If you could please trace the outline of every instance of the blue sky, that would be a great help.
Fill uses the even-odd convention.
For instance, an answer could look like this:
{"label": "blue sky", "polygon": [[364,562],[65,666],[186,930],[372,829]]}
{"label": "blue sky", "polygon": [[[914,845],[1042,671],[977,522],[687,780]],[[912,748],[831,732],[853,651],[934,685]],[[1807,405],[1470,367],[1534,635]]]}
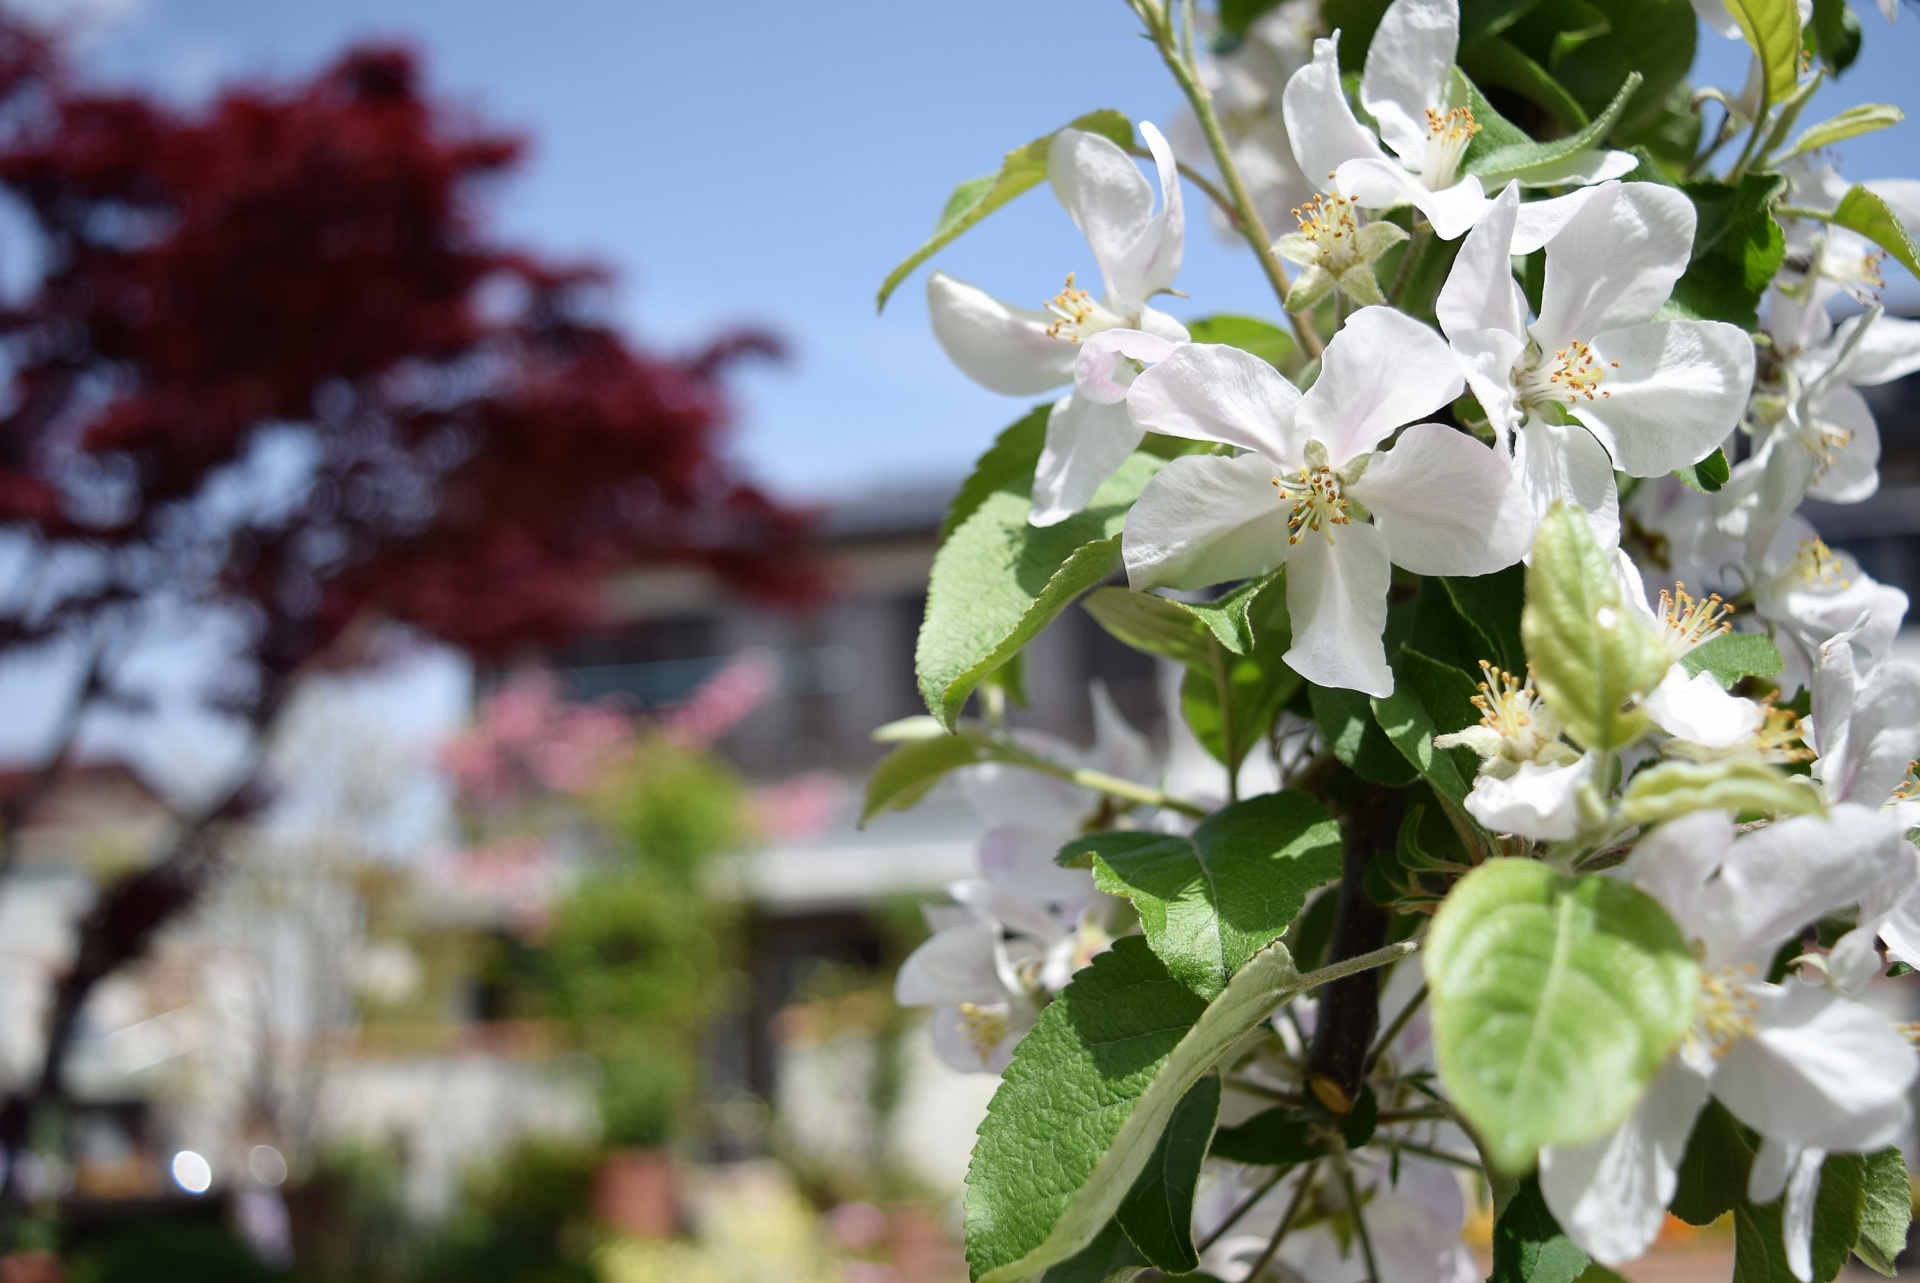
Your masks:
{"label": "blue sky", "polygon": [[[881,487],[952,481],[1022,406],[976,388],[948,366],[926,327],[921,273],[878,318],[871,302],[879,278],[921,240],[955,182],[992,169],[1002,152],[1097,106],[1165,122],[1177,95],[1121,0],[970,0],[963,4],[743,1],[724,5],[566,0],[511,4],[495,0],[80,0],[93,25],[79,52],[88,71],[192,100],[232,76],[305,74],[359,37],[403,38],[423,51],[437,92],[534,140],[528,165],[497,197],[503,230],[548,252],[594,256],[619,270],[623,314],[648,341],[675,347],[735,322],[765,323],[791,342],[792,362],[748,377],[737,451],[755,476],[785,495],[839,499]],[[1093,268],[1084,244],[1048,193],[1035,191],[948,249],[940,265],[1005,297],[1037,303],[1056,291],[1065,272]],[[1870,4],[1854,0],[1868,37],[1862,61],[1809,109],[1814,120],[1857,101],[1891,101],[1920,119],[1920,12],[1910,7],[1890,29]],[[1179,285],[1192,297],[1175,312],[1274,311],[1250,260],[1196,229]],[[1843,147],[1844,166],[1856,178],[1915,172],[1912,124]],[[1697,82],[1739,87],[1745,47],[1704,33]],[[70,7],[75,0],[37,0],[33,7]]]}

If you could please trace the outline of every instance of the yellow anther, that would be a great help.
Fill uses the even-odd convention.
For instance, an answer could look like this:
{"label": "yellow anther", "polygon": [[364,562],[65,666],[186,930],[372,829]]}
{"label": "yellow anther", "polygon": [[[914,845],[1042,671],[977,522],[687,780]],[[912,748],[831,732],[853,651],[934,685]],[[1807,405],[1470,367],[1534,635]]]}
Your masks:
{"label": "yellow anther", "polygon": [[968,1044],[980,1058],[983,1066],[990,1062],[994,1051],[1005,1039],[1010,1031],[1010,1023],[1006,1011],[969,1002],[962,1002],[959,1006],[961,1030]]}
{"label": "yellow anther", "polygon": [[1843,574],[1841,564],[1828,545],[1821,538],[1814,537],[1802,541],[1785,573],[1802,585],[1843,590],[1851,585],[1850,579]]}
{"label": "yellow anther", "polygon": [[1774,695],[1770,693],[1765,699],[1762,724],[1756,733],[1757,749],[1762,760],[1783,764],[1811,761],[1815,754],[1804,743],[1799,716],[1790,709],[1775,707],[1773,703]]}
{"label": "yellow anther", "polygon": [[1332,526],[1350,524],[1349,503],[1342,495],[1338,481],[1329,465],[1314,469],[1303,467],[1291,478],[1273,477],[1272,482],[1283,501],[1291,505],[1289,517],[1289,544],[1299,544],[1307,531],[1322,532],[1330,546],[1334,541]]}
{"label": "yellow anther", "polygon": [[1478,684],[1478,694],[1471,698],[1474,705],[1481,710],[1481,724],[1509,741],[1520,741],[1525,737],[1541,708],[1535,691],[1526,685],[1521,677],[1496,668],[1485,659],[1479,663],[1485,679]]}
{"label": "yellow anther", "polygon": [[1428,108],[1426,112],[1429,128],[1427,150],[1421,175],[1428,189],[1437,190],[1451,186],[1457,177],[1460,164],[1473,138],[1481,129],[1466,106],[1459,106],[1443,112]]}
{"label": "yellow anther", "polygon": [[1662,590],[1659,605],[1664,624],[1664,633],[1670,654],[1677,660],[1710,638],[1732,631],[1728,621],[1734,609],[1717,594],[1711,594],[1704,599],[1695,599],[1677,582],[1671,592]]}
{"label": "yellow anther", "polygon": [[1693,1038],[1704,1043],[1707,1051],[1716,1059],[1724,1057],[1738,1039],[1756,1033],[1755,1018],[1760,1008],[1759,1000],[1749,992],[1743,979],[1757,973],[1751,963],[1739,968],[1727,968],[1716,974],[1703,977]]}
{"label": "yellow anther", "polygon": [[1077,343],[1083,335],[1084,327],[1095,311],[1090,294],[1075,287],[1075,273],[1069,272],[1066,278],[1065,287],[1045,305],[1045,311],[1056,318],[1046,331],[1049,337]]}

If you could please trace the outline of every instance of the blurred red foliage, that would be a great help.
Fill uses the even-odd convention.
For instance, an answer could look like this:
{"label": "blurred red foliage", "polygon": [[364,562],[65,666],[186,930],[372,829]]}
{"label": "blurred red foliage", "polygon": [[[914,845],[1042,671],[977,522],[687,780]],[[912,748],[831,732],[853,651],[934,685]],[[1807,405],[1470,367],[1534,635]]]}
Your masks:
{"label": "blurred red foliage", "polygon": [[[562,634],[592,620],[596,588],[611,570],[641,558],[695,559],[762,597],[803,598],[816,584],[803,562],[805,521],[738,480],[718,455],[731,410],[723,377],[736,359],[776,351],[764,334],[732,335],[687,358],[643,353],[591,312],[605,277],[594,268],[547,263],[488,238],[478,199],[521,155],[520,140],[462,124],[424,95],[414,57],[400,49],[356,49],[305,85],[237,88],[196,113],[78,88],[50,45],[23,27],[0,23],[0,186],[23,204],[44,244],[43,273],[26,297],[0,310],[0,335],[12,357],[13,392],[0,417],[0,520],[106,553],[107,573],[52,621],[57,625],[113,599],[163,592],[246,607],[267,686],[334,644],[353,620],[392,617],[482,655]],[[270,436],[309,460],[307,481],[292,501],[236,513],[220,493]]]}

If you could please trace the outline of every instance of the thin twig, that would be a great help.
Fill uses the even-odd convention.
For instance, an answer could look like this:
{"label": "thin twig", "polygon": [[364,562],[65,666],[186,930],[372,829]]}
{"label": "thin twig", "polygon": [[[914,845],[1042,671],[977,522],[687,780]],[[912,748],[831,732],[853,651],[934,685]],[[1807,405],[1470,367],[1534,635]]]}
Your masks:
{"label": "thin twig", "polygon": [[1480,1160],[1474,1157],[1458,1154],[1417,1143],[1391,1138],[1386,1143],[1392,1148],[1473,1171],[1478,1173],[1482,1171]]}
{"label": "thin twig", "polygon": [[1267,1246],[1244,1278],[1254,1281],[1272,1260],[1285,1236],[1291,1229],[1310,1189],[1321,1160],[1315,1159],[1303,1170],[1300,1184]]}
{"label": "thin twig", "polygon": [[1222,1238],[1249,1211],[1257,1204],[1293,1169],[1290,1165],[1281,1168],[1250,1197],[1232,1212],[1224,1222],[1195,1247],[1196,1253],[1204,1253]]}
{"label": "thin twig", "polygon": [[1336,1144],[1333,1156],[1334,1166],[1348,1204],[1356,1237],[1360,1244],[1367,1271],[1368,1283],[1381,1283],[1371,1238],[1366,1226],[1352,1172],[1345,1148]]}
{"label": "thin twig", "polygon": [[[1183,162],[1176,161],[1176,169],[1181,176],[1204,193],[1237,229],[1238,219],[1230,198],[1202,173]],[[1130,146],[1124,149],[1128,154],[1139,159],[1154,160],[1152,152],[1144,147]]]}
{"label": "thin twig", "polygon": [[1428,987],[1424,982],[1395,1017],[1378,1039],[1368,1055],[1364,1065],[1369,1072],[1387,1048],[1406,1026],[1428,995]]}

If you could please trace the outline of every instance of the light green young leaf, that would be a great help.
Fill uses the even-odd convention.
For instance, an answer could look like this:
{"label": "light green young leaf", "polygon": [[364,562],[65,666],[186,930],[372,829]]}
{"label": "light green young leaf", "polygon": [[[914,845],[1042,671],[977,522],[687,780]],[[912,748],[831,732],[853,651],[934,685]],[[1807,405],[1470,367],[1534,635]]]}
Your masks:
{"label": "light green young leaf", "polygon": [[1863,235],[1886,251],[1911,273],[1920,276],[1920,252],[1909,231],[1880,196],[1863,186],[1856,185],[1847,192],[1828,220]]}
{"label": "light green young leaf", "polygon": [[1864,1202],[1858,1237],[1853,1247],[1853,1254],[1874,1271],[1888,1277],[1895,1276],[1895,1259],[1906,1247],[1912,1216],[1912,1193],[1904,1158],[1898,1147],[1890,1147],[1864,1157]]}
{"label": "light green young leaf", "polygon": [[1717,447],[1713,452],[1697,463],[1676,468],[1673,474],[1691,489],[1699,493],[1709,494],[1716,493],[1723,488],[1730,476],[1730,466],[1723,449]]}
{"label": "light green young leaf", "polygon": [[1141,831],[1114,831],[1092,834],[1063,846],[1062,859],[1092,854],[1096,884],[1105,892],[1132,900],[1149,943],[1173,975],[1206,999],[1216,997],[1239,967],[1286,931],[1311,891],[1336,880],[1342,867],[1338,826],[1315,801],[1300,793],[1282,792],[1249,799],[1216,812],[1189,836]]}
{"label": "light green young leaf", "polygon": [[1638,72],[1630,72],[1617,94],[1604,110],[1579,130],[1564,137],[1544,143],[1530,141],[1492,149],[1470,159],[1466,171],[1479,176],[1490,189],[1516,179],[1522,182],[1548,181],[1558,176],[1575,157],[1599,147],[1641,85],[1643,79]]}
{"label": "light green young leaf", "polygon": [[[1302,976],[1282,943],[1269,946],[1239,970],[1220,997],[1193,1018],[1201,1000],[1164,970],[1142,938],[1124,938],[1075,978],[1022,1041],[983,1122],[967,1179],[967,1252],[976,1283],[1021,1283],[1074,1256],[1103,1231],[1146,1166],[1161,1134],[1183,1097],[1251,1030],[1299,991],[1410,953],[1411,941]],[[1190,1025],[1169,1052],[1165,1040]]]}
{"label": "light green young leaf", "polygon": [[1193,667],[1207,668],[1214,642],[1206,623],[1186,603],[1117,586],[1097,588],[1083,601],[1083,607],[1108,633],[1130,647]]}
{"label": "light green young leaf", "polygon": [[1106,578],[1118,566],[1121,528],[1133,500],[1166,460],[1138,451],[1092,498],[1086,510],[1052,527],[1030,526],[1028,487],[1019,483],[993,491],[962,521],[936,554],[929,584],[927,611],[915,652],[919,685],[930,712],[951,729],[972,690],[989,673],[1007,661],[1074,599]]}
{"label": "light green young leaf", "polygon": [[1499,1168],[1515,1174],[1530,1170],[1542,1145],[1584,1143],[1614,1127],[1632,1110],[1650,1080],[1690,1026],[1698,996],[1698,971],[1676,926],[1657,902],[1624,882],[1599,876],[1570,877],[1534,860],[1493,859],[1457,883],[1435,917],[1426,953],[1438,1063],[1445,1086]]}
{"label": "light green young leaf", "polygon": [[1785,152],[1774,159],[1776,164],[1795,156],[1901,123],[1905,119],[1903,111],[1891,104],[1875,103],[1857,105],[1805,129]]}
{"label": "light green young leaf", "polygon": [[966,731],[953,735],[940,728],[937,735],[899,740],[899,746],[878,762],[868,780],[861,820],[862,826],[882,811],[910,809],[947,774],[953,770],[987,760],[986,747],[979,737]]}
{"label": "light green young leaf", "polygon": [[1630,781],[1623,797],[1623,813],[1633,824],[1650,825],[1701,810],[1723,810],[1736,815],[1753,812],[1770,815],[1821,814],[1825,809],[1817,791],[1777,768],[1755,761],[1732,760],[1713,762],[1670,761],[1641,772]]}
{"label": "light green young leaf", "polygon": [[1784,661],[1773,641],[1764,634],[1744,632],[1725,633],[1701,645],[1680,658],[1680,663],[1690,676],[1703,671],[1711,672],[1724,688],[1730,688],[1745,676],[1773,677],[1784,669]]}
{"label": "light green young leaf", "polygon": [[1527,598],[1522,617],[1522,636],[1540,693],[1577,742],[1588,749],[1606,751],[1631,743],[1645,729],[1646,717],[1633,703],[1658,683],[1672,662],[1660,637],[1623,603],[1611,566],[1594,539],[1582,511],[1558,501],[1540,523],[1526,580]]}
{"label": "light green young leaf", "polygon": [[[961,183],[952,193],[930,238],[889,274],[878,292],[877,309],[883,309],[891,293],[921,264],[989,214],[1047,179],[1047,157],[1057,129],[1006,154],[997,173]],[[1103,135],[1125,149],[1135,145],[1133,125],[1122,112],[1104,109],[1082,115],[1064,127]]]}
{"label": "light green young leaf", "polygon": [[1222,1090],[1220,1076],[1209,1072],[1178,1104],[1147,1164],[1114,1218],[1131,1242],[1150,1263],[1167,1274],[1187,1274],[1198,1268],[1199,1259],[1192,1237],[1193,1204],[1202,1167],[1217,1118]]}
{"label": "light green young leaf", "polygon": [[1222,344],[1235,347],[1252,354],[1283,370],[1294,368],[1298,361],[1298,350],[1291,335],[1283,328],[1256,318],[1231,314],[1218,314],[1190,322],[1187,327],[1192,342]]}
{"label": "light green young leaf", "polygon": [[1796,0],[1726,0],[1726,7],[1759,60],[1765,75],[1766,100],[1775,104],[1783,102],[1795,92],[1798,84],[1798,67],[1802,41]]}

